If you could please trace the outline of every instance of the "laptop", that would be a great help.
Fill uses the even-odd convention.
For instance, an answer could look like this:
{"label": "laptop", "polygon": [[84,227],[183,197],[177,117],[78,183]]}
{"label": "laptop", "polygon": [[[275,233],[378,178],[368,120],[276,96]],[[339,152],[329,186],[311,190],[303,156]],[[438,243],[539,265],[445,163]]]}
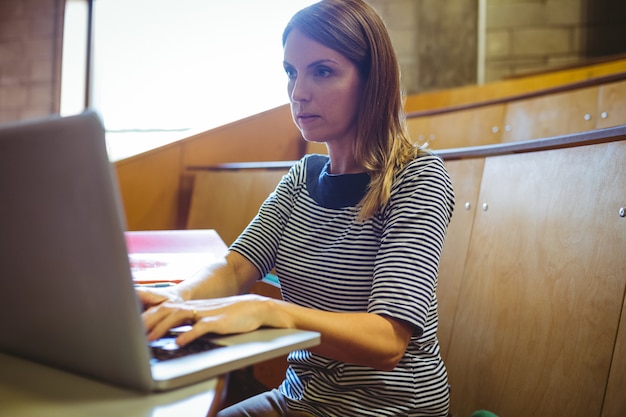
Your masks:
{"label": "laptop", "polygon": [[169,390],[213,377],[300,349],[305,349],[319,343],[319,333],[287,329],[261,329],[249,333],[213,338],[210,342],[218,347],[211,350],[169,360],[158,361],[153,358],[140,316],[142,309],[135,292],[125,237],[125,219],[114,171],[107,155],[103,125],[97,112],[87,111],[78,115],[66,117],[55,116],[36,120],[0,125],[0,277],[4,294],[0,306],[0,351],[54,366],[116,385],[146,392]]}

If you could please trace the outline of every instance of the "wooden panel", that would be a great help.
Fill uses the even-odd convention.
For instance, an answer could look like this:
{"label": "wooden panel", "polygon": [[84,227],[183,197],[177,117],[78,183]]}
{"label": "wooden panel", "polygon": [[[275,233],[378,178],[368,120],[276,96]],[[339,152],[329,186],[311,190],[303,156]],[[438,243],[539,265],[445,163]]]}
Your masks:
{"label": "wooden panel", "polygon": [[267,161],[282,160],[297,160],[304,154],[305,143],[291,118],[289,106],[287,105],[199,134],[184,141],[183,166],[203,166],[229,162]]}
{"label": "wooden panel", "polygon": [[174,229],[181,228],[179,205],[179,191],[181,150],[179,145],[172,145],[125,160],[119,161],[115,165],[129,230],[141,230]]}
{"label": "wooden panel", "polygon": [[193,184],[193,176],[183,168],[192,165],[203,166],[229,162],[289,160],[299,159],[304,153],[305,142],[291,120],[288,106],[282,106],[263,113],[211,130],[199,134],[172,144],[126,159],[116,162],[130,230],[144,230],[184,228],[187,223]]}
{"label": "wooden panel", "polygon": [[617,74],[626,71],[626,58],[613,61],[598,63],[586,66],[531,75],[478,85],[472,85],[411,95],[406,98],[405,109],[407,113],[412,112],[442,108],[499,99],[521,94],[529,93],[613,74]]}
{"label": "wooden panel", "polygon": [[434,136],[431,136],[431,129],[430,124],[431,116],[421,116],[419,117],[408,118],[406,121],[406,124],[409,135],[412,142],[421,145],[425,144],[426,142],[434,139]]}
{"label": "wooden panel", "polygon": [[583,417],[600,416],[626,285],[626,222],[617,213],[624,203],[626,183],[626,141],[573,148],[488,158],[485,163],[479,202],[488,204],[488,211],[477,211],[447,361],[452,389],[452,409],[455,415],[467,416],[477,409],[488,409],[507,417]]}
{"label": "wooden panel", "polygon": [[454,321],[467,253],[474,215],[477,205],[478,194],[481,181],[484,159],[480,158],[467,160],[447,161],[445,164],[452,180],[455,196],[455,208],[451,222],[448,229],[440,263],[437,293],[439,308],[439,323],[438,336],[444,362],[446,358]]}
{"label": "wooden panel", "polygon": [[411,137],[419,143],[426,141],[431,149],[444,149],[471,146],[494,144],[500,142],[500,132],[504,114],[504,105],[494,105],[430,116],[426,116],[429,122],[421,121],[417,118],[408,119],[407,124]]}
{"label": "wooden panel", "polygon": [[254,217],[262,203],[274,189],[286,171],[280,170],[248,169],[244,170],[198,171],[196,174],[187,227],[191,229],[211,228],[216,230],[226,244],[230,245]]}
{"label": "wooden panel", "polygon": [[626,124],[626,81],[608,84],[600,87],[599,93],[598,110],[598,116],[596,124],[597,128],[602,128]]}
{"label": "wooden panel", "polygon": [[328,154],[328,151],[326,146],[325,143],[307,142],[306,141],[305,153],[308,154],[320,154],[324,155]]}
{"label": "wooden panel", "polygon": [[[604,405],[602,413],[602,417],[621,417],[626,416],[626,299],[622,309],[622,315],[614,352]],[[626,207],[626,195],[623,202]]]}
{"label": "wooden panel", "polygon": [[592,87],[565,93],[555,94],[507,103],[506,107],[505,126],[501,141],[506,142],[542,138],[590,130],[595,128],[598,91],[598,87]]}

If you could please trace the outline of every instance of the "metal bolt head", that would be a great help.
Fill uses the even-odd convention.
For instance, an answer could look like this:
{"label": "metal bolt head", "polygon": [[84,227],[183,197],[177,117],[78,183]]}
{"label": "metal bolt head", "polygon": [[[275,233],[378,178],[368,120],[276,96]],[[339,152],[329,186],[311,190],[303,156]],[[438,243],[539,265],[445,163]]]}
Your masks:
{"label": "metal bolt head", "polygon": [[625,207],[621,207],[619,211],[619,214],[621,218],[626,217],[626,209]]}

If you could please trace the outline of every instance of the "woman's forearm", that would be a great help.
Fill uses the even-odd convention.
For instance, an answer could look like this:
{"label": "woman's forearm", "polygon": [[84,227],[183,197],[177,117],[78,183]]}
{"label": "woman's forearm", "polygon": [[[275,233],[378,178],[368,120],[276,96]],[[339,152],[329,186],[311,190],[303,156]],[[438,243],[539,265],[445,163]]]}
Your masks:
{"label": "woman's forearm", "polygon": [[207,266],[201,271],[176,286],[175,290],[183,300],[217,298],[241,294],[247,291],[260,276],[259,271],[245,258],[241,255],[235,252],[229,252],[224,258],[219,261]]}
{"label": "woman's forearm", "polygon": [[382,370],[390,370],[395,367],[404,354],[413,331],[413,327],[407,323],[387,317],[370,313],[340,313],[321,311],[302,307],[282,301],[277,300],[269,304],[268,319],[267,326],[295,328],[321,332],[321,344],[310,350],[316,353],[339,361],[358,364]]}

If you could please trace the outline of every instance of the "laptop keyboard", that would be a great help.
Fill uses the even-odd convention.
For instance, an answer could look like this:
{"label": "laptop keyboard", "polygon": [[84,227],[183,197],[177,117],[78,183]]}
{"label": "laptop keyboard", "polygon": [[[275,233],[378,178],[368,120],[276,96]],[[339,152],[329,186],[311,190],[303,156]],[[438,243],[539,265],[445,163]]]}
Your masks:
{"label": "laptop keyboard", "polygon": [[180,346],[176,344],[176,335],[169,335],[148,343],[152,353],[152,362],[158,362],[178,358],[192,354],[204,352],[223,347],[225,347],[214,342],[208,337],[201,337],[184,346]]}

